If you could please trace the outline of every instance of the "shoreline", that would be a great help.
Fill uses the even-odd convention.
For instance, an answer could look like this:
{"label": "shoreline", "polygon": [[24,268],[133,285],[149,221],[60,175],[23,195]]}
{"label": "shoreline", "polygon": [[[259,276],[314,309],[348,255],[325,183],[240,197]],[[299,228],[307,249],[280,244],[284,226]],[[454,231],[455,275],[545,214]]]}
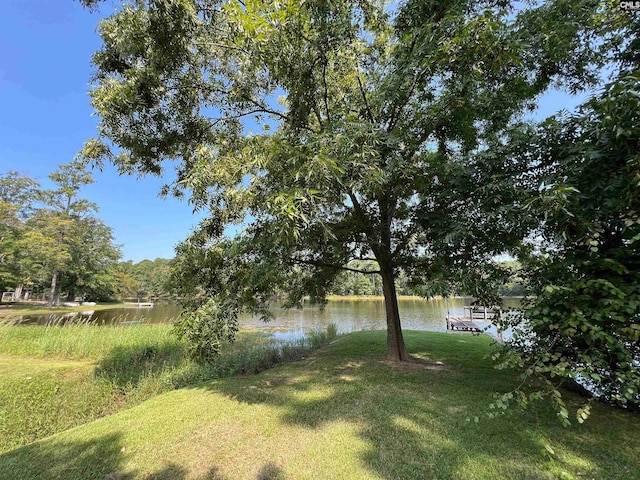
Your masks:
{"label": "shoreline", "polygon": [[[0,304],[0,319],[10,318],[16,316],[58,314],[63,314],[73,312],[79,312],[91,310],[105,310],[121,308],[131,308],[139,305],[135,302],[127,302],[101,303],[91,306],[87,305],[83,306],[71,307],[61,305],[53,307],[48,307],[45,303],[32,301],[18,302],[10,304]],[[326,300],[335,302],[348,301],[384,301],[384,296],[380,295],[329,295]],[[441,301],[446,298],[440,295],[427,298],[419,296],[409,295],[398,295],[398,300],[403,301],[430,301],[432,300]],[[473,298],[468,296],[453,296],[448,299],[458,299]],[[521,297],[503,297],[506,298],[523,298]],[[309,298],[305,297],[305,303]],[[139,302],[145,304],[150,302]],[[154,303],[158,303],[156,299]]]}
{"label": "shoreline", "polygon": [[17,316],[34,315],[61,314],[73,312],[79,312],[93,310],[105,310],[125,307],[125,303],[104,303],[91,306],[87,305],[83,306],[71,307],[60,306],[50,307],[44,304],[33,302],[17,302],[12,304],[0,305],[0,319],[13,317]]}

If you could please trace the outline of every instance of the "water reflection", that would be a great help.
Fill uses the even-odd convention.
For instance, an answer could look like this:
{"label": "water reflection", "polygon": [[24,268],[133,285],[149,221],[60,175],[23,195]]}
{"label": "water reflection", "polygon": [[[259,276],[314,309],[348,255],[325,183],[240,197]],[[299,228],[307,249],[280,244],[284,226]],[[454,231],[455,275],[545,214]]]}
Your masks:
{"label": "water reflection", "polygon": [[[382,329],[386,328],[384,303],[382,299],[341,299],[329,301],[324,309],[310,306],[302,309],[285,310],[277,307],[274,311],[276,318],[265,326],[271,329],[292,332],[306,332],[316,330],[323,330],[332,323],[336,325],[339,333],[345,333],[362,330]],[[417,298],[399,299],[399,306],[403,327],[407,329],[438,331],[445,331],[446,304],[443,300],[425,300]],[[240,321],[242,325],[258,328],[264,327],[263,323],[255,317],[243,316]],[[458,299],[461,312],[464,305],[463,299]]]}

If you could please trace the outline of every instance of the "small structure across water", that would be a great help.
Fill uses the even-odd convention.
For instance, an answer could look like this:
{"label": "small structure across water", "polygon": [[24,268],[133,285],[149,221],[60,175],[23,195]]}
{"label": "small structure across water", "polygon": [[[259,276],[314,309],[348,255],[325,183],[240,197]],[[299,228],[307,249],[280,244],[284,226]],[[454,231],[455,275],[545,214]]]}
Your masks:
{"label": "small structure across water", "polygon": [[[491,323],[498,329],[497,340],[503,342],[501,327],[501,321],[502,313],[501,309],[496,309],[484,306],[463,306],[463,316],[448,314],[446,318],[446,329],[451,331],[468,332],[483,332],[487,323]],[[480,325],[478,322],[484,322],[485,326]]]}

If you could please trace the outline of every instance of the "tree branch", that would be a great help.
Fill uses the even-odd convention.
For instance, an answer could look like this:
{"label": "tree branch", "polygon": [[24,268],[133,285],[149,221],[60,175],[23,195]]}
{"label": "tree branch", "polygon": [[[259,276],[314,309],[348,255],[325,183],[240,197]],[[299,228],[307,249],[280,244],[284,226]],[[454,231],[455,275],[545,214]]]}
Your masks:
{"label": "tree branch", "polygon": [[382,273],[378,270],[372,271],[367,271],[348,267],[341,265],[327,263],[318,261],[298,259],[292,259],[293,263],[309,265],[337,270],[341,270],[365,274],[378,274]]}
{"label": "tree branch", "polygon": [[389,120],[389,125],[386,132],[392,132],[401,116],[404,109],[411,99],[412,96],[418,81],[418,73],[414,77],[412,84],[407,94],[406,99],[402,104],[394,106],[394,112],[391,116]]}
{"label": "tree branch", "polygon": [[239,51],[246,54],[250,54],[247,50],[237,45],[233,45],[220,43],[216,42],[192,42],[193,45],[197,46],[214,47],[218,47],[232,50]]}
{"label": "tree branch", "polygon": [[321,130],[324,126],[324,124],[321,117],[321,114],[315,101],[314,100],[312,108],[318,122],[318,125],[319,123]]}
{"label": "tree branch", "polygon": [[374,231],[371,227],[372,222],[371,222],[353,191],[349,190],[348,193],[350,199],[353,205],[353,208],[356,214],[362,223],[364,232],[369,244],[368,246],[375,254],[377,249],[379,248],[379,244],[376,240]]}
{"label": "tree branch", "polygon": [[[410,100],[417,85],[419,73],[414,71],[413,81],[411,87],[410,87],[406,97],[406,100],[400,104],[394,104],[391,114],[389,118],[389,125],[386,132],[391,132],[395,127],[401,115],[403,110]],[[417,41],[417,36],[415,36],[412,41],[407,56],[408,56],[407,63],[409,63],[409,59],[412,55],[416,45]]]}
{"label": "tree branch", "polygon": [[239,119],[249,115],[260,113],[271,113],[262,109],[255,109],[253,110],[249,111],[236,115],[232,115],[218,118],[213,121],[213,125],[215,125],[221,122],[228,120]]}
{"label": "tree branch", "polygon": [[[274,110],[272,110],[263,105],[259,102],[253,99],[246,95],[241,96],[243,99],[259,108],[262,113],[273,115],[278,117],[285,121],[289,121],[289,117],[285,114]],[[307,125],[303,125],[300,127],[313,133],[318,133],[317,131]],[[258,113],[256,112],[251,112],[248,114],[254,113]]]}
{"label": "tree branch", "polygon": [[370,108],[365,91],[363,85],[361,81],[359,72],[358,71],[356,76],[358,81],[359,88],[364,102],[369,119],[372,124],[376,123]]}
{"label": "tree branch", "polygon": [[330,112],[328,98],[328,88],[326,76],[326,61],[324,61],[322,67],[323,82],[324,92],[324,100],[325,108],[327,116],[328,123],[330,124],[331,122]]}
{"label": "tree branch", "polygon": [[263,111],[263,113],[269,114],[277,116],[286,121],[288,121],[288,116],[280,112],[270,109],[263,105],[259,102],[253,99],[246,95],[242,95],[242,98],[255,106]]}

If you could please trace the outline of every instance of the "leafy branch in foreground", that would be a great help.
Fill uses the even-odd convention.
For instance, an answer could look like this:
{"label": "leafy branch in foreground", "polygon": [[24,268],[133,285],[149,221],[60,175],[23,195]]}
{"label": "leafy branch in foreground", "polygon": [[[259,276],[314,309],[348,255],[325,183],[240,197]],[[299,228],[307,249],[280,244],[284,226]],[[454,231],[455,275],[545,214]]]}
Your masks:
{"label": "leafy branch in foreground", "polygon": [[[554,404],[563,423],[569,423],[569,413],[559,387],[579,385],[588,393],[603,401],[632,410],[640,410],[640,189],[640,96],[638,92],[640,73],[624,71],[602,93],[585,103],[577,114],[549,121],[541,129],[537,138],[539,158],[553,159],[549,178],[553,179],[529,206],[544,220],[538,233],[545,246],[525,260],[525,266],[534,298],[527,303],[521,316],[511,317],[516,334],[499,356],[504,365],[522,369],[523,383],[534,389],[528,395],[522,388],[509,398],[525,403],[545,396]],[[577,420],[582,423],[589,413],[588,403],[576,411]]]}

